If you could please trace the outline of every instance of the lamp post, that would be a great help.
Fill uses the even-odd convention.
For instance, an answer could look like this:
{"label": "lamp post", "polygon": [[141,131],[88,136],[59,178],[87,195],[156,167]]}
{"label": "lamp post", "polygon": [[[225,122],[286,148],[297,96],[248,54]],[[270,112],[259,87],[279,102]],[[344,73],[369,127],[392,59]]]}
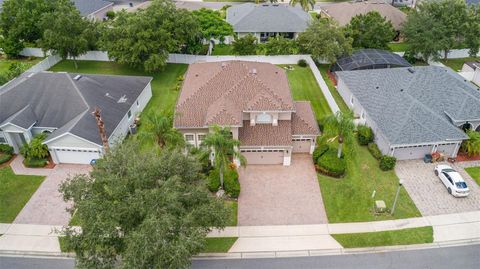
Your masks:
{"label": "lamp post", "polygon": [[399,182],[396,194],[392,208],[391,214],[393,217],[396,206],[400,191],[402,184],[403,186],[403,181],[401,180],[399,180]]}

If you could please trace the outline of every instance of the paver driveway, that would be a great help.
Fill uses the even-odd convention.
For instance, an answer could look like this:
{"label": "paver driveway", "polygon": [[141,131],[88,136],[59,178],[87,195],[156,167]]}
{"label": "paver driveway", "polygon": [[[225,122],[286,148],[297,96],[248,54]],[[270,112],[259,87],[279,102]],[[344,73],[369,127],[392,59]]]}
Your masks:
{"label": "paver driveway", "polygon": [[238,225],[282,225],[305,224],[314,224],[327,223],[327,218],[314,166],[310,155],[306,154],[294,154],[292,160],[292,166],[272,165],[250,165],[245,168],[241,168],[240,175],[241,193],[239,198],[238,211]]}
{"label": "paver driveway", "polygon": [[12,167],[17,174],[41,174],[46,175],[45,179],[18,215],[13,223],[24,224],[60,225],[68,225],[70,218],[70,214],[65,210],[69,205],[69,203],[64,202],[62,196],[58,191],[59,185],[62,182],[71,175],[78,174],[86,174],[91,170],[91,166],[87,165],[76,165],[62,164],[58,165],[53,169],[32,169],[24,168],[21,164],[21,158],[17,158],[13,164],[12,162]]}
{"label": "paver driveway", "polygon": [[460,173],[465,180],[470,190],[470,195],[465,198],[456,198],[448,194],[447,189],[440,180],[434,173],[434,168],[436,164],[426,164],[420,160],[412,160],[408,161],[398,161],[395,170],[399,178],[404,181],[404,186],[412,199],[423,216],[454,213],[478,210],[480,209],[480,188],[462,167],[480,165],[480,163],[470,162],[466,162],[458,163],[454,165],[448,163],[444,163],[451,166]]}

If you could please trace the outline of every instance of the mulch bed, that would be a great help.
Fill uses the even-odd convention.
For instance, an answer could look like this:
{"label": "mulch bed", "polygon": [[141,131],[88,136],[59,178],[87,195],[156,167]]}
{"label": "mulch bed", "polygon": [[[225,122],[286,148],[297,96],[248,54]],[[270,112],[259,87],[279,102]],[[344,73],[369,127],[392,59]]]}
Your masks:
{"label": "mulch bed", "polygon": [[11,159],[8,161],[4,163],[0,164],[0,168],[3,168],[9,166],[11,162],[15,159],[17,155],[15,154],[13,154]]}
{"label": "mulch bed", "polygon": [[50,155],[48,158],[48,162],[46,166],[42,168],[49,169],[53,169],[56,165],[53,161]]}
{"label": "mulch bed", "polygon": [[469,156],[465,153],[459,152],[456,158],[457,163],[458,162],[469,161],[476,161],[480,160],[480,155]]}
{"label": "mulch bed", "polygon": [[329,70],[328,69],[327,74],[329,78],[333,83],[335,86],[337,85],[337,81],[333,73],[329,72],[331,71]]}

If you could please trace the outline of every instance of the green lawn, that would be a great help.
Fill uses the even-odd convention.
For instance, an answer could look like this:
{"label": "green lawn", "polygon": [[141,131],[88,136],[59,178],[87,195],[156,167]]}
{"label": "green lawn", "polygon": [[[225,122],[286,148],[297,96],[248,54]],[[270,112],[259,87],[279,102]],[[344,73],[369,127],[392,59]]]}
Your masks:
{"label": "green lawn", "polygon": [[407,44],[403,42],[392,42],[388,44],[388,47],[394,52],[402,52],[406,51],[407,47]]}
{"label": "green lawn", "polygon": [[218,44],[213,48],[212,55],[233,55],[232,49],[232,45],[220,44]]}
{"label": "green lawn", "polygon": [[[292,65],[294,70],[286,70],[294,100],[307,100],[311,102],[314,111],[318,119],[321,119],[326,116],[331,114],[332,112],[326,100],[323,95],[321,90],[310,68],[308,67],[301,67],[297,65]],[[281,65],[282,67],[287,65]]]}
{"label": "green lawn", "polygon": [[11,223],[43,181],[45,177],[39,176],[15,175],[10,167],[5,167],[0,169],[0,223]]}
{"label": "green lawn", "polygon": [[26,58],[12,59],[8,59],[0,58],[0,73],[2,73],[8,70],[12,63],[22,62],[23,63],[27,64],[28,68],[43,60],[43,58]]}
{"label": "green lawn", "polygon": [[226,207],[228,208],[229,212],[228,220],[226,226],[237,226],[237,218],[238,206],[238,202],[236,201],[231,201],[227,200],[224,202]]}
{"label": "green lawn", "polygon": [[228,251],[235,242],[237,239],[237,237],[221,237],[217,238],[206,238],[206,242],[205,249],[201,252],[204,253],[224,253],[228,252]]}
{"label": "green lawn", "polygon": [[342,98],[336,89],[333,83],[329,78],[327,74],[327,72],[329,69],[329,65],[325,64],[320,64],[316,66],[319,70],[331,93],[333,96],[335,101],[339,107],[341,111],[347,111],[348,109]]}
{"label": "green lawn", "polygon": [[371,247],[382,246],[403,245],[418,244],[433,243],[433,230],[431,226],[427,226],[429,227],[414,228],[391,231],[365,233],[343,234],[331,235],[345,248],[352,248]]}
{"label": "green lawn", "polygon": [[465,168],[466,172],[474,179],[479,186],[480,186],[480,166],[476,167],[471,167]]}
{"label": "green lawn", "polygon": [[480,61],[480,57],[466,57],[468,58],[450,59],[444,60],[440,60],[440,62],[449,67],[455,71],[460,71],[462,68],[464,63],[470,61]]}

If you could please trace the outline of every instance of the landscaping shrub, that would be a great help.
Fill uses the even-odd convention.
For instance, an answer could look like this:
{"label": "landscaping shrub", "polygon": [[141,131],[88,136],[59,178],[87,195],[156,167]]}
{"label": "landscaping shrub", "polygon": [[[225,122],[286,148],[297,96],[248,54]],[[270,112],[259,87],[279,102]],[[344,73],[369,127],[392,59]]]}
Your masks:
{"label": "landscaping shrub", "polygon": [[23,162],[26,167],[35,168],[40,168],[46,166],[47,162],[48,162],[47,159],[28,158],[27,158]]}
{"label": "landscaping shrub", "polygon": [[320,171],[321,172],[329,176],[336,177],[340,177],[344,175],[346,170],[346,163],[344,159],[342,158],[338,158],[337,155],[337,150],[334,148],[328,148],[330,149],[326,152],[318,159],[317,166]]}
{"label": "landscaping shrub", "polygon": [[217,192],[220,187],[220,182],[218,170],[214,169],[210,171],[208,178],[207,188],[212,192]]}
{"label": "landscaping shrub", "polygon": [[358,138],[359,144],[364,146],[374,141],[374,134],[371,128],[365,125],[359,125],[357,128],[357,132],[358,132],[357,136]]}
{"label": "landscaping shrub", "polygon": [[238,178],[238,174],[237,170],[229,169],[225,172],[224,179],[224,187],[225,191],[230,197],[234,198],[238,198],[238,197],[240,193],[240,186]]}
{"label": "landscaping shrub", "polygon": [[396,159],[395,157],[387,156],[382,156],[380,159],[380,169],[384,171],[393,170],[396,164]]}
{"label": "landscaping shrub", "polygon": [[11,146],[7,144],[0,144],[0,152],[2,153],[9,154],[9,155],[13,154],[14,148]]}
{"label": "landscaping shrub", "polygon": [[314,163],[317,163],[318,159],[326,152],[329,150],[329,146],[325,144],[318,147],[316,147],[312,155]]}
{"label": "landscaping shrub", "polygon": [[300,59],[297,64],[299,65],[297,66],[303,67],[307,67],[308,65],[307,61],[304,59]]}
{"label": "landscaping shrub", "polygon": [[373,143],[373,142],[368,144],[368,149],[372,155],[372,156],[378,160],[382,157],[382,154],[377,145],[377,144]]}
{"label": "landscaping shrub", "polygon": [[12,155],[11,154],[1,153],[0,154],[0,164],[2,164],[8,161],[12,158]]}
{"label": "landscaping shrub", "polygon": [[106,17],[111,20],[115,18],[116,15],[114,11],[112,10],[106,12]]}

